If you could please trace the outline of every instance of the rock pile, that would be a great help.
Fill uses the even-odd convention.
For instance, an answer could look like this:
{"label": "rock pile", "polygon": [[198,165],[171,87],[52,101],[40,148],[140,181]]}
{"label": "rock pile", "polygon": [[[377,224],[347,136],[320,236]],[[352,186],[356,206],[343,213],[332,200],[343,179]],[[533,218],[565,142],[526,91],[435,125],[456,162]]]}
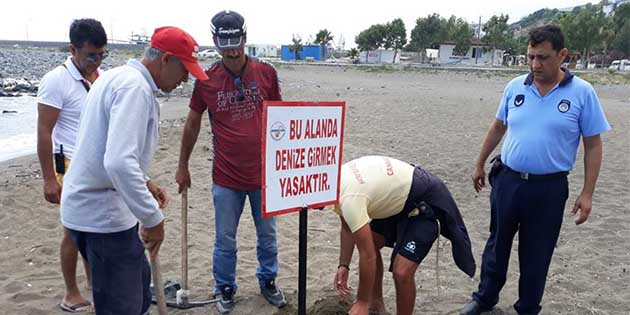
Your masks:
{"label": "rock pile", "polygon": [[[56,48],[26,47],[0,47],[0,97],[6,97],[26,95],[35,96],[38,89],[39,81],[47,72],[64,63],[70,53],[66,51],[62,51],[61,47]],[[109,52],[109,57],[102,62],[101,69],[106,70],[125,64],[129,58],[141,58],[142,52],[138,51],[134,52],[113,50]],[[164,97],[175,96],[186,97],[190,97],[192,93],[193,83],[192,77],[190,81],[182,85],[169,94],[160,92],[157,96]],[[203,64],[204,68],[209,64]]]}
{"label": "rock pile", "polygon": [[20,96],[26,94],[31,96],[35,96],[38,89],[39,81],[35,80],[31,81],[25,78],[19,79],[8,78],[4,79],[0,79],[0,97],[11,97]]}

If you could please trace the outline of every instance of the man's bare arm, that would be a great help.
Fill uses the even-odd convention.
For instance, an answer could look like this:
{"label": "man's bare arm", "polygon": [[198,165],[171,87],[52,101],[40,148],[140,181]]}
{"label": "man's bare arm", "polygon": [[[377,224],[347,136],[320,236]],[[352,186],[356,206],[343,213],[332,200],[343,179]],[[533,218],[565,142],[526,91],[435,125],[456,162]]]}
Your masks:
{"label": "man's bare arm", "polygon": [[359,252],[359,285],[357,295],[357,303],[370,303],[372,288],[374,284],[374,278],[376,274],[376,250],[373,241],[371,227],[367,224],[352,234],[355,243]]}
{"label": "man's bare arm", "polygon": [[578,225],[584,223],[588,218],[592,209],[592,198],[601,167],[603,152],[603,145],[600,135],[589,137],[583,137],[584,149],[584,163],[585,171],[584,182],[582,190],[576,201],[572,211],[573,216],[577,214],[578,210],[580,211],[580,216],[574,221]]}
{"label": "man's bare arm", "polygon": [[38,108],[37,137],[37,152],[44,181],[44,194],[47,201],[58,204],[60,201],[61,188],[57,180],[53,164],[53,154],[52,135],[53,129],[56,124],[60,111],[59,109],[39,103]]}
{"label": "man's bare arm", "polygon": [[485,176],[484,165],[489,156],[499,143],[507,130],[507,126],[500,119],[495,119],[491,125],[484,140],[473,171],[472,179],[475,190],[478,192],[485,186]]}
{"label": "man's bare arm", "polygon": [[190,110],[186,120],[182,137],[179,157],[178,168],[176,174],[176,181],[179,185],[178,192],[181,192],[183,189],[191,186],[191,180],[188,165],[190,158],[198,137],[201,126],[202,113],[199,113],[193,110]]}

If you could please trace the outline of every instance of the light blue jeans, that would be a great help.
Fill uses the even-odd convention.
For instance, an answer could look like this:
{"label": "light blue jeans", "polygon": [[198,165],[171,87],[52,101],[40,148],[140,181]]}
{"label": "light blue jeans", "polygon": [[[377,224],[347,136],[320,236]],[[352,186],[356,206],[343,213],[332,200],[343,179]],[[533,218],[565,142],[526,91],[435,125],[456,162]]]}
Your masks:
{"label": "light blue jeans", "polygon": [[243,210],[246,197],[249,197],[250,204],[257,234],[257,257],[259,264],[256,273],[260,285],[265,282],[276,278],[278,269],[277,254],[276,229],[275,218],[263,218],[261,206],[261,190],[252,191],[236,190],[214,184],[212,189],[215,212],[215,226],[216,232],[213,259],[213,273],[215,281],[215,293],[219,293],[222,287],[231,286],[236,292],[237,286],[235,280],[237,257],[237,246],[236,237],[238,224]]}

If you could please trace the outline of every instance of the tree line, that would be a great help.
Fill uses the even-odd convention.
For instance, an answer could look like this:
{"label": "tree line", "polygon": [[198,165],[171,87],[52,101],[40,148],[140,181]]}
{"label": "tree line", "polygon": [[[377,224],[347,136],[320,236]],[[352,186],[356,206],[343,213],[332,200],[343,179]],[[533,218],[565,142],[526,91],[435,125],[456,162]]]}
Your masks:
{"label": "tree line", "polygon": [[[575,8],[570,12],[561,12],[557,10],[542,9],[512,25],[508,24],[509,16],[506,14],[494,15],[481,25],[482,35],[479,39],[488,50],[501,49],[512,55],[525,55],[527,48],[527,35],[524,30],[546,23],[558,24],[565,34],[566,46],[569,50],[579,52],[585,60],[597,59],[596,62],[608,62],[612,60],[630,57],[630,2],[615,7],[611,14],[605,14],[604,9],[611,4],[605,0],[598,4],[589,4]],[[349,55],[356,58],[358,51],[370,51],[383,48],[394,50],[394,60],[400,50],[424,53],[427,48],[438,49],[440,44],[447,42],[455,43],[454,55],[464,55],[468,51],[475,37],[475,30],[463,19],[453,15],[447,18],[435,13],[417,19],[408,39],[404,22],[399,18],[383,24],[375,24],[360,32],[355,38],[358,50],[352,49]],[[314,43],[321,46],[323,59],[326,59],[326,47],[334,37],[328,29],[322,29],[316,34]],[[289,48],[299,60],[299,52],[304,48],[299,36],[295,35]]]}
{"label": "tree line", "polygon": [[604,1],[597,5],[589,4],[576,8],[571,12],[561,15],[555,22],[559,24],[565,34],[567,47],[573,50],[579,51],[586,60],[593,60],[589,57],[594,54],[599,55],[599,58],[606,58],[610,60],[625,58],[630,57],[630,3],[626,3],[616,7],[613,14],[607,16],[604,12],[604,6],[608,4]]}

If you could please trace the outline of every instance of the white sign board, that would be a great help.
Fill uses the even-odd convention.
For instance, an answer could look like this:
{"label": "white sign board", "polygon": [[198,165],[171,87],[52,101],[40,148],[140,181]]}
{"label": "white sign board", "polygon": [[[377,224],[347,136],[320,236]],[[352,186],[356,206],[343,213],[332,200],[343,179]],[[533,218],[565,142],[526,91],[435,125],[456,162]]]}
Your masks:
{"label": "white sign board", "polygon": [[345,102],[267,102],[263,104],[262,161],[262,177],[263,181],[262,200],[263,217],[267,217],[297,211],[303,208],[317,208],[337,203],[339,195],[339,173],[342,162],[342,151],[345,109]]}

